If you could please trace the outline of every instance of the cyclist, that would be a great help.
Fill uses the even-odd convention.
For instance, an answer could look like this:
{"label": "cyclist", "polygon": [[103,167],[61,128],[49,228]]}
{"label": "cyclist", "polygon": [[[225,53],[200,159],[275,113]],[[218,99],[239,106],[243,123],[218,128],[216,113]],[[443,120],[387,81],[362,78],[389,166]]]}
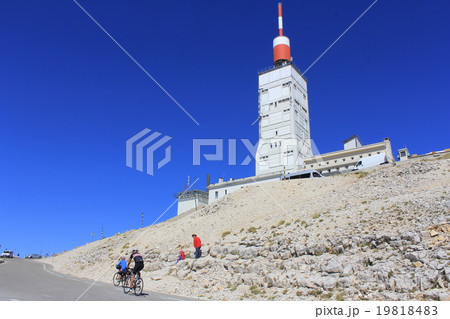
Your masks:
{"label": "cyclist", "polygon": [[116,265],[116,268],[119,269],[121,277],[123,277],[125,276],[127,272],[128,264],[125,257],[122,257],[120,262]]}
{"label": "cyclist", "polygon": [[131,279],[130,288],[134,288],[133,287],[135,276],[138,273],[144,268],[144,261],[142,256],[139,252],[137,248],[133,248],[132,253],[128,261],[128,265],[130,265],[133,260],[134,262],[134,267],[132,270],[132,275]]}

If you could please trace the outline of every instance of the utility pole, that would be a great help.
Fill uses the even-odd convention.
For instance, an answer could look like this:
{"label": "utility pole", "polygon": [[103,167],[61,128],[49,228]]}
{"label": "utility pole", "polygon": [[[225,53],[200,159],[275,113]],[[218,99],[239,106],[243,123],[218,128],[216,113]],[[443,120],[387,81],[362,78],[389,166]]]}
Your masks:
{"label": "utility pole", "polygon": [[102,227],[101,239],[104,239],[104,228]]}
{"label": "utility pole", "polygon": [[194,192],[194,198],[195,208],[196,212],[198,208],[197,205],[197,196],[195,195],[197,195],[195,191]]}
{"label": "utility pole", "polygon": [[144,228],[144,213],[142,213],[141,218],[141,228]]}

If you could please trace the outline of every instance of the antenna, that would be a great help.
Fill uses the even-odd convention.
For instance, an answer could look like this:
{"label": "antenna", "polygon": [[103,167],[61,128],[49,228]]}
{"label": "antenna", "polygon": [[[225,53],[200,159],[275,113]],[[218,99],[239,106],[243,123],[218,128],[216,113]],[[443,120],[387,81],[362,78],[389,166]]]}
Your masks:
{"label": "antenna", "polygon": [[280,3],[278,3],[278,22],[279,36],[283,36],[283,26],[282,9],[282,4]]}
{"label": "antenna", "polygon": [[187,182],[185,188],[185,190],[188,190],[190,187],[190,176],[188,176]]}
{"label": "antenna", "polygon": [[282,4],[278,2],[278,28],[279,34],[273,41],[274,66],[277,67],[290,63],[292,59],[290,53],[290,39],[283,35],[283,25],[282,8]]}

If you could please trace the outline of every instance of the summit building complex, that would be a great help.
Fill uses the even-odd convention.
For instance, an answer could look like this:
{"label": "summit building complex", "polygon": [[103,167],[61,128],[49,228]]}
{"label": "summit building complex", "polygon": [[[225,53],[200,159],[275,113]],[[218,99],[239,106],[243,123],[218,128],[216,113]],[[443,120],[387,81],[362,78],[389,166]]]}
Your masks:
{"label": "summit building complex", "polygon": [[[297,174],[307,170],[313,170],[325,176],[350,171],[365,161],[373,160],[384,156],[386,162],[394,162],[389,138],[385,138],[382,142],[367,145],[363,145],[359,138],[355,135],[344,141],[344,149],[338,151],[322,154],[313,154],[310,126],[310,118],[307,80],[292,62],[290,50],[290,39],[283,34],[282,6],[278,3],[278,35],[273,41],[273,67],[258,74],[258,87],[259,141],[255,158],[255,176],[225,181],[221,177],[217,184],[207,184],[207,194],[202,194],[203,202],[211,203],[241,188],[263,182],[278,181],[293,174]],[[197,207],[198,203],[189,198],[185,198],[183,205],[187,207]],[[179,209],[178,214],[183,213],[186,209]]]}

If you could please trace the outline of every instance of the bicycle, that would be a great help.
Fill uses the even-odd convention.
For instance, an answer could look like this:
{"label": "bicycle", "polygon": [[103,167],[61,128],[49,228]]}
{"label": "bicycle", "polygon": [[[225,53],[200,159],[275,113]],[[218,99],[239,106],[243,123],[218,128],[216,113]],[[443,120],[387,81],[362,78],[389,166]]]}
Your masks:
{"label": "bicycle", "polygon": [[[123,274],[120,270],[113,275],[113,284],[114,286],[118,286],[122,284],[122,286],[125,279],[126,275],[126,273],[124,276]],[[127,268],[127,270],[127,274],[129,271]]]}
{"label": "bicycle", "polygon": [[135,295],[138,296],[142,294],[144,283],[143,279],[141,277],[140,272],[137,272],[132,288],[130,288],[131,278],[132,274],[128,273],[125,277],[123,281],[123,289],[125,294],[128,294],[129,290],[133,290]]}

